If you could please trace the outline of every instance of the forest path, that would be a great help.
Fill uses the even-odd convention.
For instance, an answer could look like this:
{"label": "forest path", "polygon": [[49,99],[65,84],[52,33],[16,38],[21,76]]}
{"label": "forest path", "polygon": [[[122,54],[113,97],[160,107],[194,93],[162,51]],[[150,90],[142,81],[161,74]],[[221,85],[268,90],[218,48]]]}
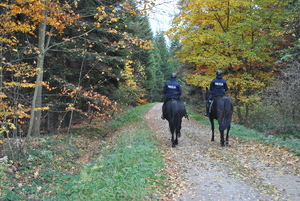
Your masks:
{"label": "forest path", "polygon": [[171,147],[171,135],[169,131],[168,121],[160,119],[162,103],[158,103],[148,111],[144,118],[147,124],[160,142],[164,155],[166,164],[166,171],[168,175],[168,192],[162,200],[174,200],[181,201],[185,200],[208,201],[224,201],[235,200],[268,201],[272,200],[293,201],[300,201],[300,157],[293,156],[287,151],[282,148],[269,146],[255,142],[240,142],[233,138],[229,137],[229,142],[230,146],[224,147],[220,147],[219,133],[217,130],[214,143],[210,141],[211,135],[210,128],[191,119],[188,121],[184,117],[181,130],[182,136],[179,140],[179,145],[174,148]]}

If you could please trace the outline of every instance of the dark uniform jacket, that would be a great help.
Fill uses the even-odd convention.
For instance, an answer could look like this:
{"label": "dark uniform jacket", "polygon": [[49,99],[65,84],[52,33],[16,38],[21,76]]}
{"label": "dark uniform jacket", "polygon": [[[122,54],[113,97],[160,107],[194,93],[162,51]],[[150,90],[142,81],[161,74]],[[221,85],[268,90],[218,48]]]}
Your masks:
{"label": "dark uniform jacket", "polygon": [[225,93],[228,89],[227,83],[226,82],[222,77],[222,75],[218,75],[215,79],[213,79],[210,85],[210,88],[212,96],[225,95]]}
{"label": "dark uniform jacket", "polygon": [[176,80],[175,78],[171,78],[171,80],[164,85],[164,87],[163,91],[166,96],[166,98],[167,100],[173,98],[179,98],[182,92],[181,86],[180,85]]}

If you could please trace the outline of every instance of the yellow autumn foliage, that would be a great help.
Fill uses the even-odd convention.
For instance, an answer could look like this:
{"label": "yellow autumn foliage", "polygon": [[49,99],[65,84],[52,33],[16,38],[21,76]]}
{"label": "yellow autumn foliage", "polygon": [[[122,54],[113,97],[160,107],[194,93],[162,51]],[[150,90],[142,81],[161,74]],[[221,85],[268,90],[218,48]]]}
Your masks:
{"label": "yellow autumn foliage", "polygon": [[134,89],[138,88],[137,87],[137,85],[133,78],[134,78],[133,71],[134,70],[131,65],[134,63],[132,60],[123,60],[124,64],[125,62],[125,67],[123,71],[122,72],[122,76],[125,78],[126,82],[125,80],[126,85],[133,88]]}
{"label": "yellow autumn foliage", "polygon": [[177,59],[186,64],[193,69],[186,76],[186,83],[204,88],[209,86],[210,82],[215,76],[215,72],[219,69],[223,71],[229,87],[228,95],[233,97],[237,107],[241,107],[258,101],[260,99],[254,95],[272,81],[273,77],[273,73],[277,66],[277,58],[274,57],[277,43],[282,41],[283,30],[281,24],[287,17],[284,9],[288,2],[271,0],[262,1],[256,0],[251,1],[245,0],[187,0],[182,3],[182,9],[179,14],[174,18],[172,28],[167,32],[169,37],[172,39],[180,41],[181,48],[176,55]]}

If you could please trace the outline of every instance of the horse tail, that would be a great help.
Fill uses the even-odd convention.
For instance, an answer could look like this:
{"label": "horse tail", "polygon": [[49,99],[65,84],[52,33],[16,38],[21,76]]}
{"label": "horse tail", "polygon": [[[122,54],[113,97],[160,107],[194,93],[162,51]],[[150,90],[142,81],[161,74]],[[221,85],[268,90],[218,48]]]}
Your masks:
{"label": "horse tail", "polygon": [[233,104],[230,98],[226,97],[224,97],[224,111],[223,118],[221,122],[220,128],[219,130],[223,131],[229,127],[230,126],[233,112]]}
{"label": "horse tail", "polygon": [[176,114],[178,109],[177,108],[177,102],[172,100],[171,99],[170,105],[171,103],[170,110],[171,111],[169,111],[171,115],[170,114],[171,119],[169,121],[170,126],[170,130],[171,134],[173,134],[176,128]]}
{"label": "horse tail", "polygon": [[180,128],[181,122],[180,122],[182,117],[180,116],[179,105],[176,106],[178,106],[177,110],[178,109],[175,117],[174,118],[174,123],[176,131],[176,135],[177,134],[180,132]]}
{"label": "horse tail", "polygon": [[172,126],[170,127],[171,131],[171,133],[174,133],[176,129],[176,133],[180,132],[180,128],[182,116],[182,105],[181,105],[182,103],[178,101],[172,101],[172,105],[171,109],[172,107],[171,115],[172,113],[171,117],[172,117],[171,121]]}

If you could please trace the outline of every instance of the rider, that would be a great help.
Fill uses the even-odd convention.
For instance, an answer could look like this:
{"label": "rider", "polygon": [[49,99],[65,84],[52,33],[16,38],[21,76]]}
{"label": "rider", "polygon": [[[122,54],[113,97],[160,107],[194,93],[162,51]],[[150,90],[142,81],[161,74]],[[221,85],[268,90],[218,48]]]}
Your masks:
{"label": "rider", "polygon": [[211,81],[210,86],[211,95],[209,97],[206,103],[206,112],[205,116],[208,116],[210,104],[212,103],[213,98],[217,96],[221,96],[225,95],[225,93],[228,89],[228,87],[225,79],[223,79],[223,72],[221,70],[217,70],[216,73],[216,78]]}
{"label": "rider", "polygon": [[[171,75],[171,79],[170,81],[165,83],[163,91],[164,95],[165,93],[165,98],[164,103],[162,107],[162,108],[163,113],[161,117],[164,121],[165,117],[165,104],[168,100],[172,99],[176,99],[180,100],[180,98],[182,91],[180,84],[176,81],[176,73],[172,73]],[[188,115],[186,111],[185,112],[185,118],[189,119],[188,118]]]}

